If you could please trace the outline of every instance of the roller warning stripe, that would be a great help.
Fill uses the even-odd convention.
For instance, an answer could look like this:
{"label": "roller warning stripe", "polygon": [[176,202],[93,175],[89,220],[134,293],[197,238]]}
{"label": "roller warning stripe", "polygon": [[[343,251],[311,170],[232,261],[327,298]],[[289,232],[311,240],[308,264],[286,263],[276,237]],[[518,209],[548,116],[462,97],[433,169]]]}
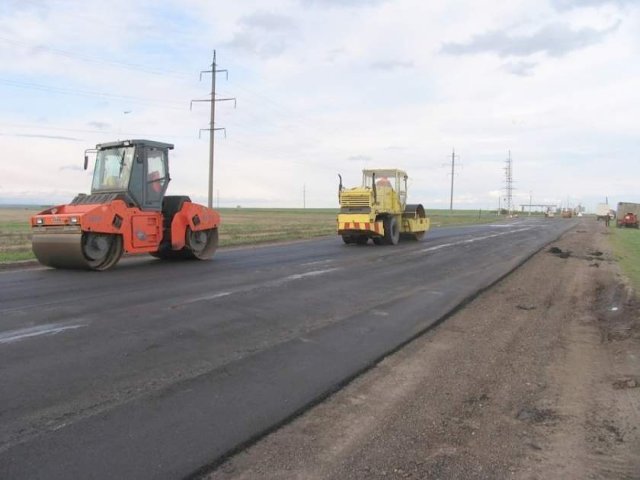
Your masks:
{"label": "roller warning stripe", "polygon": [[383,232],[382,222],[344,222],[341,226],[340,230],[363,230],[375,232],[375,233],[382,234]]}

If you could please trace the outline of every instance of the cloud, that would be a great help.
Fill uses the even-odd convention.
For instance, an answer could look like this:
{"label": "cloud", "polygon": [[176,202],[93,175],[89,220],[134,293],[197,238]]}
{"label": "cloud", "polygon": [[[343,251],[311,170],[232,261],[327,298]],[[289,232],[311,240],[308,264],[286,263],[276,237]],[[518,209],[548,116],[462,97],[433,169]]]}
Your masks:
{"label": "cloud", "polygon": [[70,164],[72,165],[64,165],[60,167],[59,166],[59,171],[82,171],[85,169],[84,168],[78,165]]}
{"label": "cloud", "polygon": [[334,6],[337,7],[364,7],[375,6],[384,3],[388,0],[300,0],[300,4],[309,6],[330,7]]}
{"label": "cloud", "polygon": [[267,31],[286,31],[295,30],[295,25],[291,17],[267,12],[255,12],[251,14],[243,17],[238,20],[238,23],[252,29],[261,29]]}
{"label": "cloud", "polygon": [[87,122],[87,125],[98,129],[106,129],[110,127],[112,125],[106,122],[98,121],[89,121],[91,122]]}
{"label": "cloud", "polygon": [[584,7],[597,7],[605,5],[615,5],[619,7],[622,7],[626,5],[637,5],[637,0],[552,0],[552,4],[556,9],[561,11]]}
{"label": "cloud", "polygon": [[414,69],[414,63],[409,61],[397,61],[392,60],[388,61],[379,61],[375,62],[370,65],[371,68],[377,70],[389,70],[410,69]]}
{"label": "cloud", "polygon": [[264,58],[279,56],[287,49],[290,43],[297,35],[297,30],[292,18],[287,16],[265,12],[255,12],[238,19],[237,23],[240,27],[231,40],[227,45],[232,48],[254,54]]}
{"label": "cloud", "polygon": [[347,158],[347,161],[358,161],[367,162],[372,160],[372,157],[365,155],[355,155]]}
{"label": "cloud", "polygon": [[24,137],[25,138],[35,138],[46,139],[59,140],[74,141],[78,142],[83,141],[83,139],[71,137],[55,135],[38,134],[16,133],[14,134],[0,134],[2,136]]}
{"label": "cloud", "polygon": [[608,28],[601,30],[590,28],[584,28],[574,31],[567,23],[555,23],[546,26],[529,35],[512,35],[504,31],[496,30],[473,36],[471,40],[465,43],[446,43],[442,45],[441,52],[453,55],[462,55],[482,53],[493,53],[501,57],[516,56],[526,56],[538,53],[545,53],[550,56],[559,57],[567,54],[572,51],[579,50],[601,42],[610,34],[618,29],[620,22],[617,23]]}
{"label": "cloud", "polygon": [[509,73],[519,76],[530,76],[533,74],[533,70],[537,64],[534,62],[518,61],[516,62],[508,62],[504,64],[502,68]]}

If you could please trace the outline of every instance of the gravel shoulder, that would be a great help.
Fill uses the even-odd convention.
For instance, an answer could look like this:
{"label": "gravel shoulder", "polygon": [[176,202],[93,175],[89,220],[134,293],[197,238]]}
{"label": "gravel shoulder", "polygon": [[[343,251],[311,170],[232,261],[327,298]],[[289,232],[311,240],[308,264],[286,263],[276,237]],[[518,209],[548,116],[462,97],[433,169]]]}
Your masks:
{"label": "gravel shoulder", "polygon": [[211,480],[234,479],[359,479],[386,478],[496,479],[597,478],[640,479],[640,306],[615,263],[604,226],[585,218],[579,225],[553,244],[555,254],[546,249],[438,326],[383,361],[317,406],[245,450],[232,457],[203,477]]}

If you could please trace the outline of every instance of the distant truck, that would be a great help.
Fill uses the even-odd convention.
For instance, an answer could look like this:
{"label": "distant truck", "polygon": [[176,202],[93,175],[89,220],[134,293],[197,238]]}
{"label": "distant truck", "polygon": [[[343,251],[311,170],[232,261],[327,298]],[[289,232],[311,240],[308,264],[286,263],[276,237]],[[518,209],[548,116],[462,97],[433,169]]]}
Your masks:
{"label": "distant truck", "polygon": [[611,218],[610,215],[611,210],[610,206],[606,203],[599,203],[596,208],[596,212],[597,220],[599,221],[601,220],[606,221],[606,220]]}
{"label": "distant truck", "polygon": [[616,217],[617,219],[616,224],[618,228],[625,227],[635,228],[639,228],[639,223],[638,218],[640,215],[640,204],[636,203],[624,202],[619,202],[617,205]]}

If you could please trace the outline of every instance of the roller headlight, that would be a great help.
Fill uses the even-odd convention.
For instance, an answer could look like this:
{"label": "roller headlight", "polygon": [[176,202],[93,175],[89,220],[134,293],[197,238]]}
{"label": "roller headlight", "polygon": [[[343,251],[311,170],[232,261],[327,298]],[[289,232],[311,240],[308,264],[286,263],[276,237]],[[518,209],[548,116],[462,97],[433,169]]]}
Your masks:
{"label": "roller headlight", "polygon": [[44,219],[40,217],[38,218],[36,218],[36,224],[38,225],[42,225],[44,223]]}
{"label": "roller headlight", "polygon": [[75,225],[76,224],[78,223],[78,218],[76,217],[70,217],[70,223]]}

